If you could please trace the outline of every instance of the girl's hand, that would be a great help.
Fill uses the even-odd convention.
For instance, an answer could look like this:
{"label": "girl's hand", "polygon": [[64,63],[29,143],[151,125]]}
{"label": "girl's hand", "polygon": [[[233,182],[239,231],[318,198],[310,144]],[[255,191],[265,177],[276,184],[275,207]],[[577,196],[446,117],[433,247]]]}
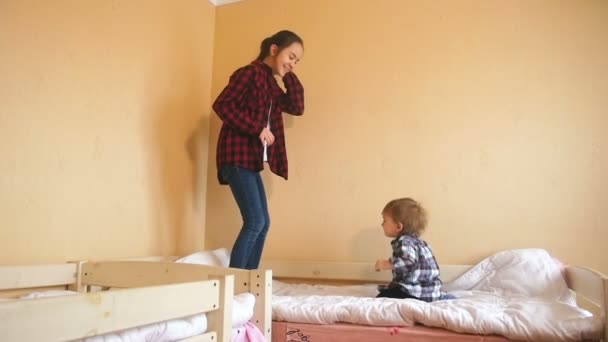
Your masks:
{"label": "girl's hand", "polygon": [[287,78],[297,77],[293,71],[288,71],[290,72],[285,73],[282,78],[284,79]]}
{"label": "girl's hand", "polygon": [[262,131],[259,136],[261,142],[264,144],[266,143],[268,147],[274,143],[274,136],[270,130],[266,127],[262,130]]}
{"label": "girl's hand", "polygon": [[387,270],[391,270],[393,267],[392,263],[389,260],[385,259],[379,259],[381,260],[377,260],[375,266],[376,271]]}

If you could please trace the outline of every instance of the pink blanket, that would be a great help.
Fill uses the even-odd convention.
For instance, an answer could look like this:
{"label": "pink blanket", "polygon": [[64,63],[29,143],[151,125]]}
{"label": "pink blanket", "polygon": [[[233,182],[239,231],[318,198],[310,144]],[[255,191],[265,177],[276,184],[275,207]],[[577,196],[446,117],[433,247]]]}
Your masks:
{"label": "pink blanket", "polygon": [[231,342],[264,342],[266,341],[264,336],[257,326],[250,322],[247,322],[243,327],[233,329],[233,333],[232,335]]}

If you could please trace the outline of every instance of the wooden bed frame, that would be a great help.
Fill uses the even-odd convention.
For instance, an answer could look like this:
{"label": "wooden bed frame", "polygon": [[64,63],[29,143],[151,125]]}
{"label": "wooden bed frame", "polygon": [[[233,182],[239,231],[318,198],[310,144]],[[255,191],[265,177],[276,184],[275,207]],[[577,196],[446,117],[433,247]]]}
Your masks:
{"label": "wooden bed frame", "polygon": [[[343,285],[369,283],[385,283],[390,281],[390,272],[374,272],[373,264],[363,263],[328,262],[286,261],[277,261],[269,260],[262,262],[262,268],[272,269],[275,279],[287,282],[312,283],[319,284]],[[577,293],[577,300],[580,306],[599,316],[604,323],[603,341],[608,342],[608,277],[590,268],[575,266],[565,266],[565,277],[569,288]],[[472,265],[441,265],[441,277],[444,282],[452,281],[470,269]],[[280,337],[277,330],[274,341],[284,341],[284,337]],[[349,328],[357,325],[345,325]]]}
{"label": "wooden bed frame", "polygon": [[[271,316],[270,298],[272,272],[262,270],[250,271],[199,265],[165,262],[135,261],[112,261],[108,262],[80,262],[61,264],[39,265],[0,266],[0,296],[13,297],[18,293],[38,291],[48,289],[66,289],[83,293],[78,295],[24,300],[0,301],[0,329],[3,341],[65,341],[100,335],[110,332],[206,312],[208,321],[208,332],[183,341],[230,341],[232,333],[232,308],[234,294],[250,292],[257,296],[253,320],[270,342]],[[112,291],[88,292],[92,287],[104,289],[112,287]]]}
{"label": "wooden bed frame", "polygon": [[[271,305],[272,293],[272,271],[267,269],[248,270],[225,267],[186,263],[181,263],[181,265],[191,265],[194,269],[204,270],[203,273],[210,272],[214,274],[231,275],[235,276],[235,283],[234,294],[251,293],[255,295],[256,299],[253,316],[251,321],[257,326],[264,335],[267,341],[271,341],[272,325],[272,309]],[[151,256],[149,257],[134,258],[119,260],[121,262],[150,262],[158,264],[173,264],[181,257],[177,256]],[[160,276],[157,274],[153,274],[149,277],[154,278]],[[158,271],[155,265],[152,269]],[[188,273],[182,275],[188,277]],[[146,268],[140,268],[141,271]]]}
{"label": "wooden bed frame", "polygon": [[[196,281],[207,277],[211,279],[229,276],[234,278],[234,285],[230,295],[230,306],[224,310],[229,312],[227,321],[231,324],[232,297],[237,294],[246,293],[253,293],[256,297],[252,320],[269,341],[271,337],[271,319],[272,271],[263,269],[249,270],[195,264],[177,263],[172,261],[173,257],[165,258],[161,261],[155,261],[158,257],[151,257],[138,260],[84,263],[90,267],[83,268],[83,277],[85,283],[92,282],[105,287],[119,288],[140,287],[145,286]],[[232,330],[230,324],[229,335]]]}

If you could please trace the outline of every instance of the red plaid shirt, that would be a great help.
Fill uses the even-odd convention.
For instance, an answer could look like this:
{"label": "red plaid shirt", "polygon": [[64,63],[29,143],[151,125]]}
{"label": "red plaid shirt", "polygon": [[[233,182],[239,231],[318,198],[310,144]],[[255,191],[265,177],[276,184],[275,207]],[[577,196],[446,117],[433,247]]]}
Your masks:
{"label": "red plaid shirt", "polygon": [[288,178],[288,167],[282,111],[294,115],[302,115],[304,110],[304,92],[303,87],[294,73],[288,73],[283,78],[286,94],[278,85],[269,66],[262,62],[257,60],[235,71],[231,76],[228,84],[220,94],[213,104],[213,108],[223,122],[218,140],[216,160],[220,185],[228,183],[219,176],[219,171],[223,165],[231,165],[248,169],[254,171],[260,171],[264,168],[263,161],[263,153],[264,147],[259,138],[260,134],[270,118],[270,130],[275,138],[274,143],[267,148],[268,163],[272,172],[286,179]]}

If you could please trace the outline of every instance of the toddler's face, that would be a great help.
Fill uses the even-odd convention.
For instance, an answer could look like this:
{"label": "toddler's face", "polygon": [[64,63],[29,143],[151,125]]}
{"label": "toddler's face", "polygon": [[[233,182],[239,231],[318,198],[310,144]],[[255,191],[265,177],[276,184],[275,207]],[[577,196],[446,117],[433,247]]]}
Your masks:
{"label": "toddler's face", "polygon": [[401,223],[395,222],[391,216],[383,212],[382,217],[383,217],[382,226],[384,233],[387,237],[395,238],[399,236],[401,233],[403,229],[403,225]]}

